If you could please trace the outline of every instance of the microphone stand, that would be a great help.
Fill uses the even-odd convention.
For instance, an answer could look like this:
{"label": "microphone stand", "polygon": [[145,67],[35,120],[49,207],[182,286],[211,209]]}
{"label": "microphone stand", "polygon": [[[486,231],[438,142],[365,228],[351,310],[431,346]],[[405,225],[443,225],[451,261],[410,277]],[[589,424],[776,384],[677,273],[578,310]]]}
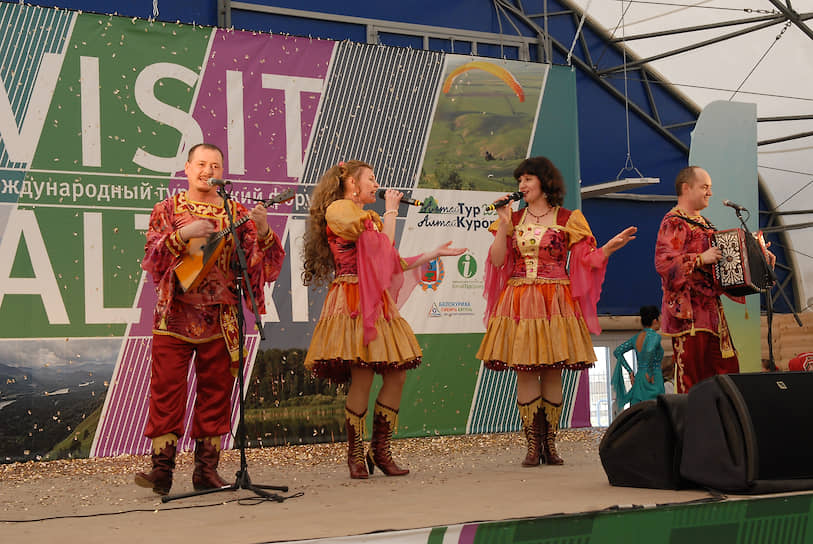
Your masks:
{"label": "microphone stand", "polygon": [[178,499],[240,489],[246,489],[265,499],[282,502],[288,498],[265,490],[271,490],[287,492],[289,487],[256,484],[252,483],[248,473],[245,449],[246,443],[244,393],[244,362],[245,322],[242,305],[244,299],[243,288],[247,292],[255,318],[255,323],[261,339],[265,339],[260,316],[248,275],[246,257],[237,234],[231,210],[229,204],[230,196],[223,186],[218,186],[217,191],[224,201],[224,207],[228,218],[229,228],[234,244],[237,260],[232,262],[232,266],[235,272],[235,286],[238,298],[237,324],[238,328],[238,373],[237,377],[238,387],[239,418],[236,438],[240,453],[240,467],[236,474],[235,482],[229,486],[160,497],[163,503]]}
{"label": "microphone stand", "polygon": [[[758,253],[764,268],[767,272],[772,285],[765,289],[764,293],[766,297],[767,329],[767,336],[769,356],[769,365],[768,369],[773,373],[777,370],[774,357],[772,335],[773,307],[773,297],[771,294],[771,286],[778,286],[779,292],[790,309],[798,325],[803,326],[801,321],[784,291],[784,289],[779,283],[773,268],[769,264],[761,247]],[[746,240],[757,242],[749,230],[741,214],[741,209],[735,207],[735,212],[747,236]]]}

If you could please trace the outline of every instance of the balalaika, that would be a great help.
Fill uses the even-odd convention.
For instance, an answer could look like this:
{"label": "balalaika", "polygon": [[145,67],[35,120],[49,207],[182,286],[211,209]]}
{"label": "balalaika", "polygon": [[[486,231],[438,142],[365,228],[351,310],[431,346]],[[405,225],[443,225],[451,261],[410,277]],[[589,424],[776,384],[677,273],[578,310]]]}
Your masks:
{"label": "balalaika", "polygon": [[[225,243],[225,237],[231,230],[227,228],[206,237],[191,238],[188,243],[187,253],[182,258],[174,270],[179,283],[184,292],[194,288],[209,271],[223,250]],[[267,200],[262,201],[265,207],[284,202],[293,199],[295,194],[293,189],[289,189]],[[249,220],[251,216],[247,215],[234,223],[235,229]]]}
{"label": "balalaika", "polygon": [[738,228],[712,232],[710,239],[710,245],[721,249],[722,257],[713,267],[715,282],[727,293],[733,296],[742,296],[762,292],[771,286],[771,275],[764,260],[759,253],[763,253],[764,243],[747,234],[743,229]]}

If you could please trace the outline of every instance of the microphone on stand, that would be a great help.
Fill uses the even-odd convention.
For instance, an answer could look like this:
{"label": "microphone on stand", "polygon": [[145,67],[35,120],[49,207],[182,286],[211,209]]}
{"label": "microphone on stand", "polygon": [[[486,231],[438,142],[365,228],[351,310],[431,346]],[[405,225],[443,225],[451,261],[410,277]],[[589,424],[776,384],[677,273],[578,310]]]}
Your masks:
{"label": "microphone on stand", "polygon": [[[417,206],[423,206],[423,201],[415,199],[410,199],[404,196],[405,197],[401,197],[400,202],[406,204]],[[386,195],[386,189],[378,189],[377,196],[381,199],[385,199]]]}
{"label": "microphone on stand", "polygon": [[524,196],[522,192],[517,191],[511,194],[507,197],[490,204],[485,205],[485,209],[488,211],[492,211],[505,206],[509,204],[513,201],[520,200]]}
{"label": "microphone on stand", "polygon": [[722,203],[725,206],[730,207],[738,211],[749,211],[745,207],[735,203],[729,200],[723,200]]}
{"label": "microphone on stand", "polygon": [[226,185],[230,185],[231,183],[230,181],[216,178],[210,178],[206,181],[210,187],[225,187]]}

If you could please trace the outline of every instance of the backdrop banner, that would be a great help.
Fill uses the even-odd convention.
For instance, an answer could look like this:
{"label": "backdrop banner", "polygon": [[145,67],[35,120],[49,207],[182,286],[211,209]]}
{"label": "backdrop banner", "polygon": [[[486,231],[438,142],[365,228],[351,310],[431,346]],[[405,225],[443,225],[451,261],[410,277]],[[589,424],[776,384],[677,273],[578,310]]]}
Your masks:
{"label": "backdrop banner", "polygon": [[[755,233],[759,230],[757,162],[757,113],[755,104],[717,101],[709,104],[701,113],[692,136],[689,164],[700,166],[708,172],[712,180],[713,196],[709,207],[702,212],[719,230],[743,228],[734,210],[721,204],[724,199],[731,200],[754,212],[742,212],[750,232]],[[736,303],[725,296],[721,298],[742,372],[761,370],[760,296],[755,294],[747,296],[745,305]]]}
{"label": "backdrop banner", "polygon": [[[424,364],[407,376],[399,437],[518,429],[511,374],[485,372],[474,356],[483,332],[483,268],[491,238],[486,228],[497,217],[483,206],[517,188],[512,169],[529,154],[549,154],[565,174],[572,206],[578,206],[579,185],[575,77],[569,69],[400,48],[217,29],[2,3],[0,45],[0,292],[0,437],[0,455],[9,460],[148,453],[149,441],[142,436],[147,413],[154,284],[140,268],[149,214],[155,203],[186,188],[183,168],[188,148],[204,140],[224,149],[224,177],[232,181],[232,197],[248,206],[294,187],[296,200],[269,209],[269,224],[283,239],[288,256],[279,280],[268,288],[263,319],[264,343],[252,327],[247,331],[246,414],[250,445],[269,445],[342,439],[344,388],[306,376],[301,363],[325,293],[301,286],[301,241],[311,191],[323,171],[339,161],[357,158],[371,163],[382,186],[402,189],[425,204],[400,209],[397,244],[403,256],[415,255],[448,240],[470,249],[463,256],[429,263],[404,311],[425,350]],[[565,377],[568,406],[561,423],[584,425],[586,410],[586,373]],[[194,371],[190,367],[188,409],[194,404]]]}

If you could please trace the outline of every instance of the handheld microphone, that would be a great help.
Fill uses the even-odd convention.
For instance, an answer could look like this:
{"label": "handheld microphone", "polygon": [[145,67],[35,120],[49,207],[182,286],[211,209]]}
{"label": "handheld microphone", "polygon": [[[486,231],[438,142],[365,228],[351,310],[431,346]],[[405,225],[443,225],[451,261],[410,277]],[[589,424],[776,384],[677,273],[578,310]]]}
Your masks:
{"label": "handheld microphone", "polygon": [[730,207],[738,211],[749,211],[744,207],[733,202],[729,200],[723,200],[722,203],[725,206]]}
{"label": "handheld microphone", "polygon": [[[417,206],[423,206],[423,201],[402,197],[400,200],[401,203]],[[386,193],[386,189],[378,189],[377,196],[381,199],[385,199]]]}
{"label": "handheld microphone", "polygon": [[210,178],[206,181],[210,187],[225,187],[226,185],[230,185],[231,183],[230,181],[216,178]]}
{"label": "handheld microphone", "polygon": [[492,211],[505,206],[509,204],[513,201],[520,200],[524,196],[522,192],[517,191],[511,194],[507,197],[490,204],[484,206],[487,211]]}

